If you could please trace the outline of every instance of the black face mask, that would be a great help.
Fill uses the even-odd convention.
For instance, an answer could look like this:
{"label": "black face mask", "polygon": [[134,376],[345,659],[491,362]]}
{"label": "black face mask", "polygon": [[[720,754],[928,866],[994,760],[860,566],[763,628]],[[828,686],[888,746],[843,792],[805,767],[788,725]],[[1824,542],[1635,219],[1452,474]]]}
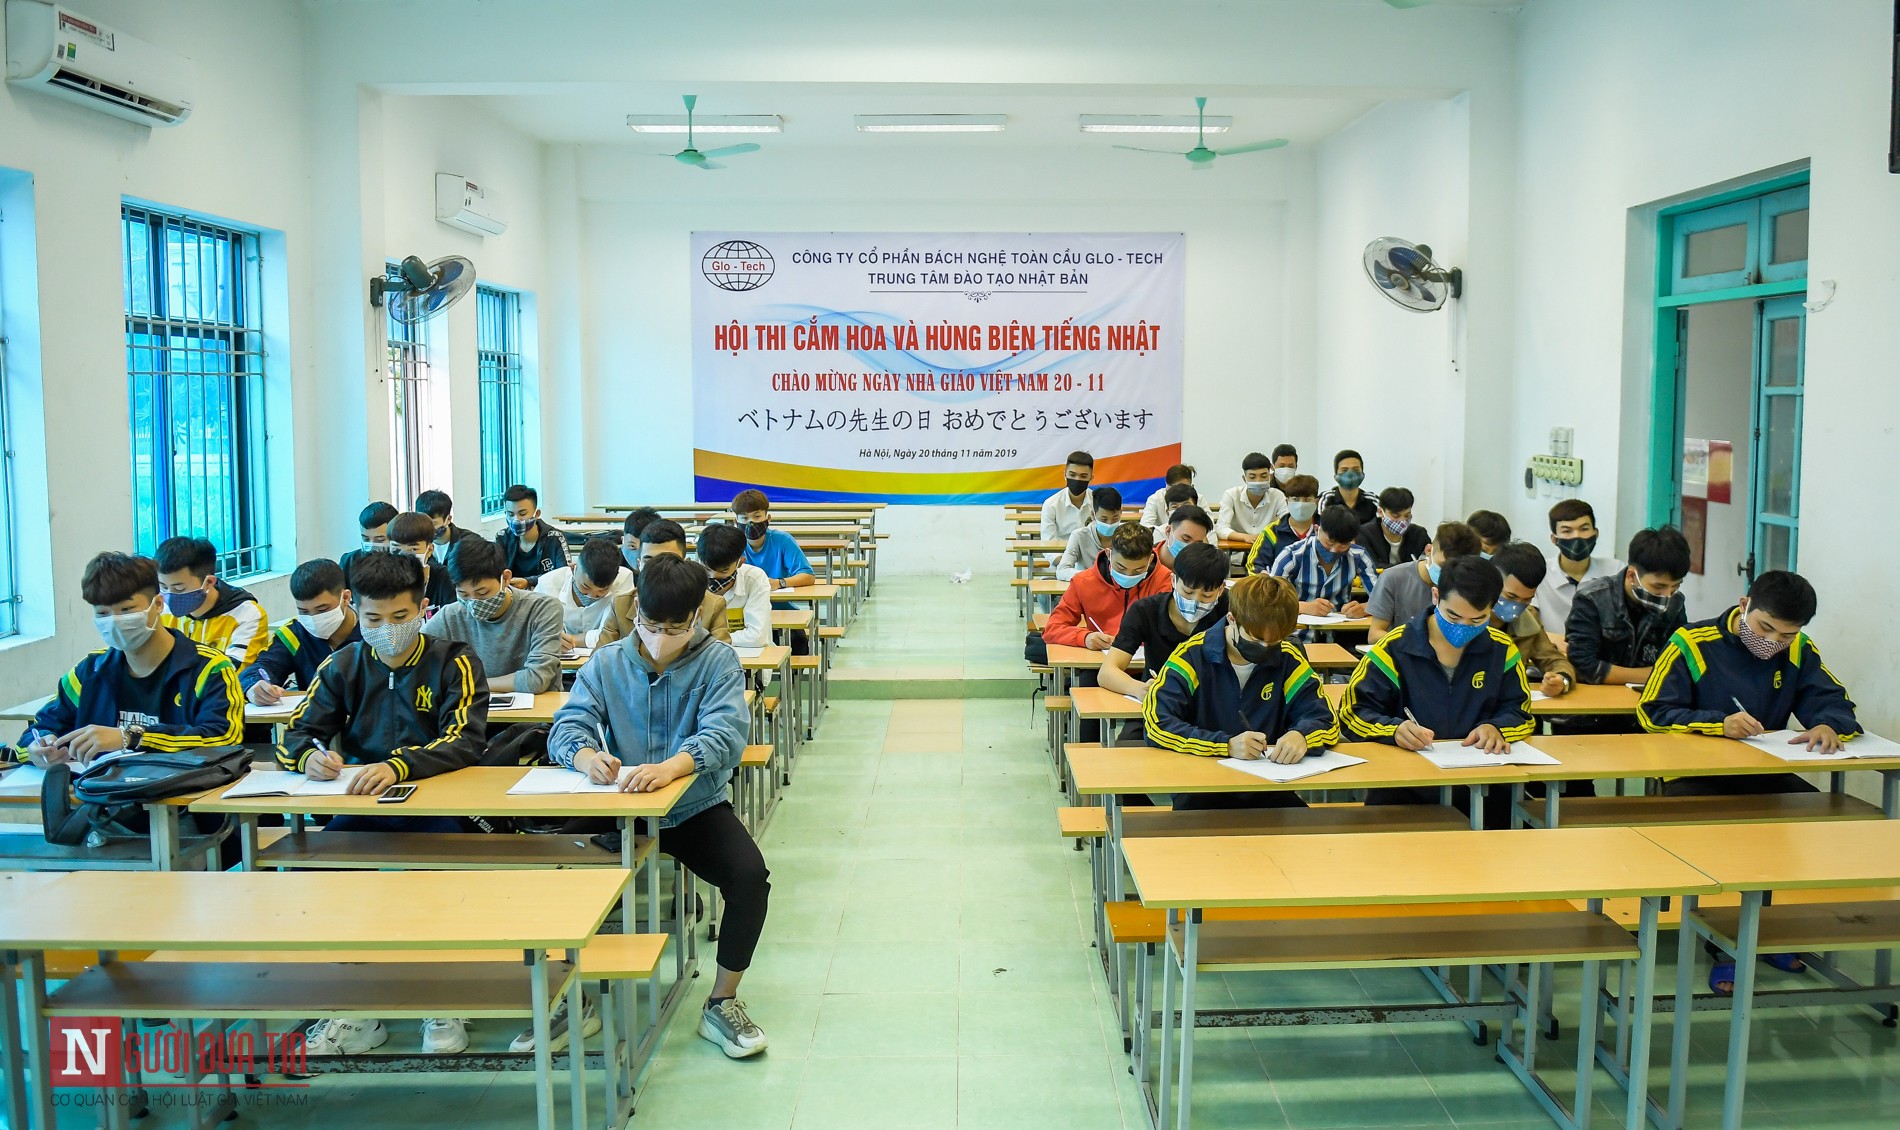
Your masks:
{"label": "black face mask", "polygon": [[1666,613],[1674,601],[1674,596],[1658,596],[1643,588],[1640,583],[1632,582],[1625,588],[1630,601],[1640,608],[1655,613]]}
{"label": "black face mask", "polygon": [[1271,658],[1273,651],[1272,646],[1247,638],[1236,629],[1230,632],[1229,638],[1235,649],[1247,663],[1257,664]]}
{"label": "black face mask", "polygon": [[1563,557],[1572,561],[1585,561],[1591,557],[1598,542],[1598,535],[1593,535],[1586,538],[1556,538],[1556,546]]}
{"label": "black face mask", "polygon": [[762,540],[770,527],[770,518],[753,522],[740,523],[741,530],[750,541]]}
{"label": "black face mask", "polygon": [[732,588],[736,581],[737,572],[723,579],[716,577],[709,577],[709,590],[715,594],[723,594]]}
{"label": "black face mask", "polygon": [[1089,485],[1089,480],[1078,479],[1072,477],[1065,480],[1067,490],[1072,496],[1079,495],[1086,491]]}

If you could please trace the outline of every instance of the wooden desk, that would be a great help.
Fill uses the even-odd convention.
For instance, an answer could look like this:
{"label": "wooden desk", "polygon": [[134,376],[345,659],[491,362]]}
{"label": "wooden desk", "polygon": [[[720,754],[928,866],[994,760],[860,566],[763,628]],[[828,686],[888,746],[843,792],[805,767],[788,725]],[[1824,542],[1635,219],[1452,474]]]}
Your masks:
{"label": "wooden desk", "polygon": [[1337,644],[1329,642],[1315,642],[1303,645],[1302,649],[1309,664],[1317,671],[1341,671],[1350,670],[1357,666],[1358,658],[1353,652]]}
{"label": "wooden desk", "polygon": [[524,723],[552,723],[555,713],[567,702],[568,692],[561,690],[551,690],[535,694],[532,707],[522,710],[489,710],[489,720],[490,724]]}
{"label": "wooden desk", "polygon": [[821,623],[835,627],[842,625],[839,603],[840,585],[820,583],[801,587],[773,589],[768,595],[775,604],[809,604],[822,607],[820,618]]}
{"label": "wooden desk", "polygon": [[44,706],[52,700],[53,696],[49,694],[35,699],[28,700],[0,710],[0,722],[30,722]]}

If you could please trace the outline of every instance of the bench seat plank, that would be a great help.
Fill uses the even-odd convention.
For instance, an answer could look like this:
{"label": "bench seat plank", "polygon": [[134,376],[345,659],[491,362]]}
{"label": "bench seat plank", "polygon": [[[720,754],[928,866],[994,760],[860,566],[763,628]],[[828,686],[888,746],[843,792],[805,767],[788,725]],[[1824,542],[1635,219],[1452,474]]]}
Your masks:
{"label": "bench seat plank", "polygon": [[[1408,967],[1449,964],[1539,963],[1586,960],[1633,960],[1639,956],[1638,945],[1628,932],[1603,915],[1568,910],[1558,912],[1345,918],[1243,922],[1208,921],[1201,924],[1197,968],[1205,972],[1346,968]],[[1183,939],[1177,926],[1172,943],[1178,953]]]}
{"label": "bench seat plank", "polygon": [[1107,810],[1094,806],[1064,806],[1056,809],[1061,837],[1068,839],[1089,839],[1106,837],[1108,831]]}
{"label": "bench seat plank", "polygon": [[[1654,796],[1622,797],[1608,796],[1563,798],[1560,804],[1560,824],[1565,827],[1653,824],[1687,825],[1799,820],[1807,821],[1883,819],[1880,807],[1846,794],[1804,793],[1727,796]],[[1524,806],[1532,821],[1541,825],[1545,820],[1545,801],[1529,799]]]}
{"label": "bench seat plank", "polygon": [[1210,810],[1124,809],[1122,823],[1123,835],[1129,837],[1301,834],[1364,831],[1426,831],[1468,828],[1468,818],[1456,809],[1441,805],[1375,805],[1298,808],[1216,809]]}
{"label": "bench seat plank", "polygon": [[[1550,913],[1569,912],[1581,909],[1564,900],[1527,900],[1508,903],[1446,903],[1317,907],[1234,907],[1210,908],[1204,912],[1204,922],[1292,922],[1331,919],[1438,917],[1473,915],[1495,916],[1507,913]],[[1117,944],[1160,943],[1165,929],[1165,912],[1158,908],[1147,908],[1134,899],[1106,904],[1110,939]]]}
{"label": "bench seat plank", "polygon": [[[620,855],[595,847],[586,836],[555,834],[498,835],[481,833],[401,833],[358,831],[336,832],[309,831],[284,835],[256,853],[257,869],[317,867],[329,869],[377,869],[398,866],[406,870],[490,870],[620,866]],[[635,861],[644,859],[654,850],[651,836],[636,839]]]}
{"label": "bench seat plank", "polygon": [[[1871,901],[1798,904],[1778,902],[1762,909],[1759,927],[1759,950],[1764,953],[1797,953],[1813,951],[1877,950],[1895,948],[1900,938],[1900,901]],[[1697,908],[1697,916],[1725,942],[1734,943],[1739,923],[1740,907]]]}
{"label": "bench seat plank", "polygon": [[[117,963],[86,972],[51,994],[46,1012],[55,1016],[299,1019],[315,1015],[371,1015],[386,1018],[451,1016],[475,1018],[532,1016],[530,988],[519,953],[509,962],[376,961],[340,963],[298,961],[236,962],[162,962]],[[550,1000],[559,997],[574,970],[564,962],[548,962],[546,977]]]}

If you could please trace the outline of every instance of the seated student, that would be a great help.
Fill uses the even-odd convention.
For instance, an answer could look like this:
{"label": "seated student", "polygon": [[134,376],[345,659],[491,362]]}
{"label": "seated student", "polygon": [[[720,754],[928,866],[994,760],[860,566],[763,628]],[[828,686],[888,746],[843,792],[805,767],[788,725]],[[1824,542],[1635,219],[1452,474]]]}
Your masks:
{"label": "seated student", "polygon": [[1434,604],[1433,593],[1443,566],[1450,560],[1479,554],[1480,539],[1476,532],[1463,522],[1444,522],[1438,526],[1424,556],[1407,565],[1389,569],[1380,575],[1370,594],[1366,612],[1370,621],[1369,639],[1376,641],[1395,625],[1407,622]]}
{"label": "seated student", "polygon": [[[647,524],[642,531],[641,555],[634,576],[635,590],[609,601],[609,612],[600,626],[596,647],[633,636],[638,605],[637,592],[640,576],[647,562],[655,557],[685,558],[685,532],[678,523],[664,518]],[[712,637],[730,643],[727,600],[710,592],[710,575],[701,597],[698,622]],[[765,620],[769,631],[769,611]]]}
{"label": "seated student", "polygon": [[447,567],[437,558],[436,527],[431,516],[418,512],[408,512],[398,516],[389,523],[389,542],[387,548],[414,558],[423,566],[425,574],[425,619],[456,603],[456,592]]}
{"label": "seated student", "polygon": [[725,603],[725,624],[731,645],[741,648],[763,647],[772,643],[770,593],[770,583],[762,571],[744,561],[745,538],[733,525],[722,523],[704,527],[697,540],[696,555],[709,574],[709,593]]}
{"label": "seated student", "polygon": [[1478,534],[1481,542],[1480,556],[1487,560],[1493,559],[1500,549],[1511,542],[1512,532],[1508,520],[1502,515],[1492,510],[1476,510],[1469,515],[1465,523]]}
{"label": "seated student", "polygon": [[165,607],[164,626],[183,632],[188,638],[223,651],[241,671],[261,655],[269,639],[269,623],[262,606],[247,590],[223,582],[216,574],[217,549],[206,538],[171,537],[158,544],[156,555],[158,580]]}
{"label": "seated student", "polygon": [[1568,622],[1566,654],[1584,683],[1644,683],[1672,634],[1687,623],[1685,601],[1679,590],[1690,568],[1690,549],[1684,536],[1672,527],[1640,530],[1629,542],[1629,565],[1620,576],[1596,578],[1578,589]]}
{"label": "seated student", "polygon": [[[240,672],[240,682],[250,702],[262,705],[276,704],[290,686],[306,692],[313,684],[316,671],[334,651],[360,639],[358,619],[352,605],[352,594],[339,563],[319,558],[302,564],[290,575],[289,590],[298,612],[292,621],[275,629],[270,644],[257,661]],[[392,556],[384,551],[376,556]]]}
{"label": "seated student", "polygon": [[1300,614],[1324,616],[1337,612],[1352,618],[1365,614],[1365,603],[1354,597],[1354,581],[1369,589],[1375,581],[1374,563],[1356,539],[1360,529],[1352,512],[1344,507],[1334,507],[1320,513],[1317,533],[1285,546],[1264,569],[1257,560],[1255,569],[1291,580],[1300,599]]}
{"label": "seated student", "polygon": [[389,547],[388,525],[398,515],[398,511],[390,503],[379,501],[368,504],[358,515],[362,538],[361,544],[345,553],[338,561],[343,571],[347,588],[349,571],[357,561],[367,554],[386,551]]}
{"label": "seated student", "polygon": [[42,767],[71,760],[85,762],[118,750],[167,752],[235,746],[243,739],[243,701],[236,667],[221,649],[194,642],[181,631],[163,626],[156,565],[150,558],[108,552],[97,555],[86,565],[79,588],[83,601],[92,607],[92,624],[106,646],[84,657],[59,681],[53,698],[37,712],[17,743],[17,754]]}
{"label": "seated student", "polygon": [[1119,489],[1109,486],[1093,487],[1094,519],[1069,535],[1068,542],[1055,570],[1056,580],[1067,581],[1077,574],[1091,570],[1120,523],[1123,501]]}
{"label": "seated student", "polygon": [[438,490],[427,490],[418,495],[413,510],[431,517],[434,526],[433,553],[438,563],[445,565],[453,547],[468,539],[485,540],[480,533],[457,526],[452,519],[452,500],[445,492]]}
{"label": "seated student", "polygon": [[1334,455],[1333,463],[1336,486],[1327,490],[1318,500],[1321,511],[1336,505],[1344,506],[1353,511],[1360,526],[1372,521],[1378,517],[1376,493],[1362,489],[1365,468],[1360,453],[1351,449],[1342,449]]}
{"label": "seated student", "polygon": [[535,591],[560,601],[563,618],[563,642],[566,647],[594,647],[600,626],[608,615],[608,600],[634,591],[633,571],[623,565],[620,547],[608,537],[600,536],[587,541],[577,556],[577,564],[558,568],[546,573],[536,582]]}
{"label": "seated student", "polygon": [[[318,670],[275,755],[280,767],[319,780],[335,780],[347,764],[365,766],[349,785],[351,795],[381,795],[393,784],[418,780],[475,764],[483,752],[489,696],[480,660],[465,643],[422,638],[424,576],[420,564],[408,555],[382,554],[359,563],[354,594],[360,605],[362,637],[339,648]],[[383,1023],[371,1017],[340,1017],[317,1021],[306,1034],[311,1054],[348,1055],[368,1052],[388,1040]],[[325,831],[458,832],[461,821],[449,816],[405,816],[398,807],[386,816],[333,815],[325,824]],[[452,1018],[430,1018],[422,1023],[422,1050],[431,1054],[454,1054],[467,1048],[466,1022]]]}
{"label": "seated student", "polygon": [[[803,550],[791,534],[770,528],[770,504],[763,492],[754,489],[740,492],[733,500],[731,508],[747,541],[745,560],[765,573],[773,588],[806,587],[816,583],[812,568]],[[643,534],[642,545],[650,544]]]}
{"label": "seated student", "polygon": [[1191,544],[1210,542],[1214,522],[1205,510],[1193,503],[1183,503],[1171,511],[1167,525],[1156,531],[1153,553],[1163,565],[1172,568],[1178,553]]}
{"label": "seated student", "polygon": [[737,998],[742,977],[750,965],[766,918],[770,890],[769,871],[755,842],[732,810],[727,788],[747,741],[744,674],[733,650],[716,644],[699,623],[698,609],[704,593],[704,570],[697,564],[661,554],[643,565],[634,635],[603,649],[579,673],[570,699],[557,713],[547,746],[550,758],[601,783],[615,782],[624,766],[632,770],[620,787],[626,792],[652,792],[689,773],[697,776],[659,826],[657,848],[718,889],[726,902],[719,930],[716,978],[698,1024],[699,1034],[734,1059],[765,1051],[767,1039]]}
{"label": "seated student", "polygon": [[1549,511],[1551,541],[1556,548],[1556,555],[1548,559],[1550,567],[1538,592],[1536,606],[1547,629],[1565,638],[1574,599],[1582,584],[1600,577],[1621,576],[1624,564],[1615,558],[1593,556],[1599,539],[1593,509],[1588,502],[1573,498],[1558,501]]}
{"label": "seated student", "polygon": [[1381,492],[1379,499],[1379,515],[1374,521],[1361,524],[1356,538],[1379,571],[1416,559],[1424,554],[1429,538],[1424,529],[1413,523],[1414,496],[1408,488],[1394,487]]}
{"label": "seated student", "polygon": [[662,520],[662,516],[657,509],[650,507],[640,507],[628,513],[623,522],[623,531],[620,544],[624,561],[629,568],[638,570],[640,555],[640,537],[646,526],[656,521]]}
{"label": "seated student", "polygon": [[1276,482],[1283,484],[1299,473],[1298,469],[1299,457],[1295,446],[1286,442],[1275,446],[1271,452],[1272,466],[1272,475]]}
{"label": "seated student", "polygon": [[1215,533],[1217,541],[1233,538],[1256,538],[1284,515],[1288,508],[1288,496],[1275,483],[1271,461],[1261,452],[1252,452],[1243,458],[1241,485],[1227,488],[1221,499]]}
{"label": "seated student", "polygon": [[456,546],[448,571],[459,599],[430,618],[422,631],[431,638],[467,643],[481,660],[489,691],[538,693],[557,687],[561,678],[562,614],[558,600],[539,593],[514,589],[501,548],[483,539],[466,539]]}
{"label": "seated student", "polygon": [[[1477,557],[1468,556],[1449,561],[1441,568],[1435,607],[1420,613],[1373,644],[1354,670],[1339,710],[1346,731],[1358,739],[1383,742],[1418,752],[1441,738],[1492,753],[1504,753],[1509,742],[1527,739],[1534,730],[1521,654],[1506,632],[1489,625],[1503,584],[1497,568]],[[1437,803],[1437,788],[1374,790],[1367,803]],[[1508,790],[1487,790],[1486,826],[1501,826],[1508,819]],[[1461,809],[1468,803],[1464,789],[1455,790]]]}
{"label": "seated student", "polygon": [[1519,649],[1528,667],[1527,678],[1539,677],[1537,688],[1548,697],[1559,697],[1573,689],[1577,681],[1576,669],[1547,633],[1532,602],[1548,567],[1541,552],[1528,543],[1514,542],[1503,546],[1492,560],[1504,579],[1501,595],[1493,610],[1494,626],[1501,625]]}
{"label": "seated student", "polygon": [[1306,475],[1296,475],[1289,479],[1279,491],[1285,499],[1285,510],[1278,518],[1260,531],[1245,559],[1244,571],[1249,573],[1266,572],[1281,549],[1308,537],[1317,526],[1318,504],[1318,486],[1316,478]]}
{"label": "seated student", "polygon": [[[1141,697],[1147,673],[1155,672],[1186,639],[1210,626],[1227,612],[1227,554],[1206,542],[1192,542],[1181,549],[1174,560],[1172,588],[1131,602],[1098,673],[1098,685],[1118,693]],[[1139,680],[1128,671],[1135,655],[1141,655],[1145,671]]]}
{"label": "seated student", "polygon": [[1048,541],[1065,540],[1071,533],[1093,520],[1093,501],[1088,490],[1094,475],[1094,459],[1087,451],[1070,452],[1065,462],[1065,484],[1063,489],[1050,496],[1042,505],[1039,533],[1040,540]]}
{"label": "seated student", "polygon": [[1074,576],[1042,633],[1045,644],[1082,647],[1105,652],[1112,646],[1127,610],[1134,601],[1170,589],[1174,577],[1155,552],[1145,528],[1133,522],[1117,526],[1105,552],[1086,570]]}
{"label": "seated student", "polygon": [[495,541],[502,549],[512,574],[511,587],[530,588],[545,574],[568,566],[569,558],[564,533],[541,518],[537,491],[525,485],[515,484],[506,489],[502,498],[508,507],[503,530],[496,535]]}
{"label": "seated student", "polygon": [[[1180,484],[1193,485],[1195,470],[1191,465],[1177,464],[1168,468],[1164,474],[1164,485],[1150,494],[1144,505],[1140,518],[1140,524],[1150,529],[1160,528],[1179,501],[1169,502],[1169,489]],[[1194,501],[1198,502],[1198,491]]]}
{"label": "seated student", "polygon": [[[1160,668],[1144,699],[1143,716],[1148,744],[1179,753],[1250,760],[1265,758],[1289,765],[1339,740],[1339,727],[1331,704],[1320,691],[1320,680],[1290,638],[1297,628],[1297,598],[1290,583],[1282,578],[1255,574],[1240,579],[1228,593],[1229,614],[1188,639]],[[1175,795],[1174,809],[1300,807],[1304,805],[1292,791]]]}

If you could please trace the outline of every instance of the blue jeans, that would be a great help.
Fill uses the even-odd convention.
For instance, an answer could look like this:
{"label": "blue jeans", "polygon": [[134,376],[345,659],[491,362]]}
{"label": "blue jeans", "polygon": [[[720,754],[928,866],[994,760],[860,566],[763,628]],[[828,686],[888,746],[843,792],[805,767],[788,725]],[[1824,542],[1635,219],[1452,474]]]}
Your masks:
{"label": "blue jeans", "polygon": [[330,818],[324,826],[324,831],[341,832],[453,833],[467,830],[460,819],[452,816],[352,815],[338,815]]}

